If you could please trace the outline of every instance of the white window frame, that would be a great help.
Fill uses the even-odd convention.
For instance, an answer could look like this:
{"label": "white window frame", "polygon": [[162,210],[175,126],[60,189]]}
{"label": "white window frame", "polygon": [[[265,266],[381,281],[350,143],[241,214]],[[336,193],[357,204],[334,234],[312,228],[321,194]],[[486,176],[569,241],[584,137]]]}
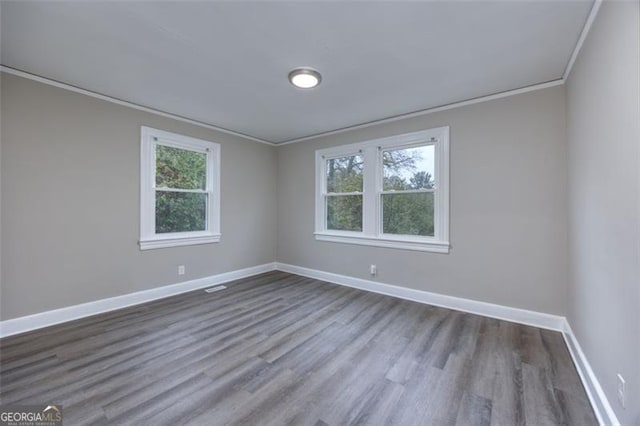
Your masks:
{"label": "white window frame", "polygon": [[[142,126],[141,130],[140,223],[140,234],[139,245],[141,250],[212,243],[217,243],[221,240],[220,225],[220,144],[148,127]],[[208,194],[206,229],[202,231],[159,233],[155,233],[156,184],[156,145],[168,146],[206,154],[206,188],[202,192]]]}
{"label": "white window frame", "polygon": [[[449,126],[426,130],[318,150],[316,152],[315,225],[315,240],[322,241],[441,253],[449,253],[450,246],[449,239]],[[421,236],[386,234],[382,233],[382,207],[381,196],[383,192],[383,171],[382,152],[388,150],[414,147],[434,144],[435,150],[434,178],[436,185],[433,190],[434,194],[434,236]],[[363,171],[363,224],[362,231],[346,231],[330,230],[326,228],[326,203],[327,191],[326,160],[333,158],[353,155],[361,154],[364,160]]]}

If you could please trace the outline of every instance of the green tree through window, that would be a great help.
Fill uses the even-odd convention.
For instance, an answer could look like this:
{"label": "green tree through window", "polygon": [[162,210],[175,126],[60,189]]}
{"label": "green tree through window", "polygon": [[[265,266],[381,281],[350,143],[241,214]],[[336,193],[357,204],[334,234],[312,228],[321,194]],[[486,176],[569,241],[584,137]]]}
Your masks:
{"label": "green tree through window", "polygon": [[326,161],[327,189],[327,229],[337,230],[362,231],[363,185],[363,158],[359,155],[353,155],[339,158],[333,158]]}
{"label": "green tree through window", "polygon": [[421,147],[383,151],[383,191],[381,195],[382,199],[382,231],[386,234],[434,236],[434,195],[433,191],[434,185],[432,174],[427,170],[433,170],[433,145],[426,145]]}
{"label": "green tree through window", "polygon": [[156,206],[155,210],[156,226],[156,233],[164,233],[198,231],[202,231],[206,229],[208,195],[206,191],[206,153],[157,144],[156,149]]}
{"label": "green tree through window", "polygon": [[389,136],[381,138],[319,149],[315,151],[315,215],[314,238],[319,241],[441,253],[449,253],[449,126]]}

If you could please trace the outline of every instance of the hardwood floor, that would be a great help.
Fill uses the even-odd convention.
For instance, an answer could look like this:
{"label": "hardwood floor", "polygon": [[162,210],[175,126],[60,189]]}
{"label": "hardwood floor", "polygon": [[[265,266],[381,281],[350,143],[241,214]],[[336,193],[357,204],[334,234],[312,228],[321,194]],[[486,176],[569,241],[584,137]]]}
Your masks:
{"label": "hardwood floor", "polygon": [[0,340],[0,403],[5,404],[63,404],[65,424],[187,424],[191,425],[256,424],[333,425],[343,424],[410,425],[589,425],[597,423],[562,337],[559,333],[369,293],[280,272],[272,272],[231,283],[226,290],[209,294],[201,290]]}

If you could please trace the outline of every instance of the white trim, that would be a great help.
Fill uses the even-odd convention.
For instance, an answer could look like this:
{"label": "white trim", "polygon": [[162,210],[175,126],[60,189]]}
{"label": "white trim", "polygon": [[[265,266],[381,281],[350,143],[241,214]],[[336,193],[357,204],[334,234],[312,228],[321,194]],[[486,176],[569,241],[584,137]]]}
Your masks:
{"label": "white trim", "polygon": [[606,396],[566,318],[559,316],[434,293],[356,278],[278,262],[273,262],[174,284],[44,312],[0,322],[0,338],[6,337],[99,314],[145,303],[199,289],[217,285],[275,270],[286,272],[363,290],[422,303],[552,330],[562,332],[569,351],[598,420],[600,424],[616,426],[620,424]]}
{"label": "white trim", "polygon": [[[320,241],[345,243],[430,252],[449,253],[449,140],[450,130],[447,126],[401,134],[360,142],[315,150],[315,239]],[[421,146],[434,146],[434,176],[436,187],[428,191],[434,193],[434,235],[429,237],[425,236],[384,234],[382,224],[382,204],[381,195],[388,191],[383,191],[383,152],[412,148]],[[363,157],[363,192],[341,193],[327,193],[327,159],[357,155]],[[362,231],[338,231],[327,228],[327,197],[337,195],[350,195],[362,193],[363,201]],[[390,193],[407,193],[404,191],[395,191]]]}
{"label": "white trim", "polygon": [[575,46],[562,78],[565,83],[567,81],[573,67],[573,66],[584,43],[592,25],[597,15],[603,0],[595,0],[593,5],[588,16],[579,38]]}
{"label": "white trim", "polygon": [[293,265],[276,262],[277,270],[363,290],[413,301],[471,313],[483,316],[561,332],[598,421],[602,425],[619,426],[620,424],[600,384],[565,317],[468,299],[402,287]]}
{"label": "white trim", "polygon": [[331,242],[349,244],[408,250],[441,253],[449,253],[450,247],[449,242],[445,241],[427,241],[423,239],[412,241],[408,239],[400,239],[396,240],[391,238],[379,237],[372,237],[360,235],[349,235],[326,232],[316,232],[314,234],[317,241]]}
{"label": "white trim", "polygon": [[[564,84],[564,79],[560,79],[493,94],[413,112],[385,118],[329,131],[306,136],[276,143],[223,128],[213,125],[137,104],[105,95],[78,87],[9,67],[5,65],[0,65],[0,71],[49,85],[135,109],[184,122],[208,129],[217,131],[272,146],[280,146],[297,143],[303,141],[369,127],[380,124],[388,123],[456,108],[494,100],[502,98],[544,89]],[[602,0],[596,0],[598,4]]]}
{"label": "white trim", "polygon": [[145,106],[136,104],[131,102],[95,92],[65,83],[47,78],[9,67],[5,65],[0,65],[0,71],[35,81],[41,83],[64,89],[109,102],[164,117],[187,123],[211,130],[212,130],[260,143],[275,146],[276,144],[266,140],[227,129],[211,124],[188,118]]}
{"label": "white trim", "polygon": [[426,304],[438,306],[484,316],[561,332],[564,331],[565,317],[554,315],[479,301],[440,294],[357,278],[308,268],[276,262],[276,269],[281,271],[355,288]]}
{"label": "white trim", "polygon": [[604,425],[619,426],[620,424],[600,384],[567,320],[565,318],[563,334],[564,339],[584,387],[593,409],[600,424]]}
{"label": "white trim", "polygon": [[12,68],[5,65],[0,65],[0,71],[32,80],[120,105],[195,125],[271,146],[281,146],[332,135],[373,126],[426,115],[433,113],[503,98],[562,85],[566,82],[564,78],[488,95],[417,111],[367,122],[355,125],[293,139],[282,142],[273,142],[263,139],[195,120],[115,98],[95,92]]}
{"label": "white trim", "polygon": [[6,337],[98,314],[144,303],[207,287],[240,279],[275,270],[275,262],[255,266],[192,280],[179,283],[95,301],[8,320],[0,322],[0,337]]}
{"label": "white trim", "polygon": [[564,84],[564,79],[558,79],[547,82],[506,91],[462,101],[399,115],[381,119],[320,133],[293,139],[277,143],[273,145],[282,146],[302,142],[304,141],[370,127],[378,125],[421,116],[452,109],[476,104],[530,92],[558,86]]}
{"label": "white trim", "polygon": [[[139,244],[141,250],[200,244],[215,243],[219,242],[221,237],[220,228],[220,144],[144,126],[141,126],[140,183],[140,235]],[[178,190],[178,192],[193,192],[207,194],[206,215],[206,229],[200,231],[167,233],[161,234],[156,233],[155,211],[156,207],[156,149],[158,145],[175,147],[181,149],[197,152],[206,156],[206,182],[204,190]],[[175,191],[172,187],[165,191]]]}
{"label": "white trim", "polygon": [[156,249],[192,245],[196,245],[221,242],[221,234],[213,234],[215,235],[198,236],[167,238],[160,238],[144,240],[139,240],[140,250]]}

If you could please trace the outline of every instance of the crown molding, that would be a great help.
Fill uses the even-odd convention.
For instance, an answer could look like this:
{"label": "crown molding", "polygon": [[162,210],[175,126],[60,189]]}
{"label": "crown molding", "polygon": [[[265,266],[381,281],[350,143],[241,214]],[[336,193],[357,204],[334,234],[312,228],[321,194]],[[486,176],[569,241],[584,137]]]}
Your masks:
{"label": "crown molding", "polygon": [[0,65],[0,71],[19,76],[107,101],[147,112],[181,121],[202,127],[272,146],[283,146],[369,127],[422,116],[434,113],[457,108],[540,90],[565,84],[585,40],[597,15],[603,0],[595,0],[565,70],[562,78],[546,82],[457,102],[417,111],[376,120],[328,131],[275,143],[262,139],[219,127],[206,123],[151,108],[140,105],[60,82],[2,65]]}
{"label": "crown molding", "polygon": [[537,84],[521,88],[498,93],[449,104],[409,113],[346,127],[339,129],[293,139],[283,142],[274,144],[279,146],[297,143],[308,140],[337,134],[353,130],[361,129],[380,124],[388,123],[405,119],[417,117],[433,113],[493,100],[565,84],[569,76],[573,66],[602,4],[603,0],[595,0],[573,51],[562,78],[544,83]]}
{"label": "crown molding", "polygon": [[563,76],[563,80],[567,81],[578,55],[595,19],[597,15],[603,0],[595,0],[584,26],[579,38],[576,44],[573,52],[568,63]]}
{"label": "crown molding", "polygon": [[351,126],[307,136],[289,140],[274,144],[277,146],[287,145],[327,136],[370,127],[373,126],[422,116],[438,112],[457,108],[494,100],[562,85],[565,83],[564,79],[558,79],[542,83],[511,90],[461,101],[431,108],[399,115]]}
{"label": "crown molding", "polygon": [[564,84],[564,79],[555,80],[498,93],[427,109],[377,120],[298,138],[276,143],[223,128],[217,126],[159,110],[130,102],[85,89],[24,71],[0,64],[0,71],[35,81],[120,105],[194,125],[271,146],[281,146],[345,132],[416,117],[442,111],[461,107],[548,88]]}
{"label": "crown molding", "polygon": [[64,89],[81,94],[123,106],[183,122],[248,140],[272,146],[276,145],[269,141],[217,126],[160,110],[141,105],[85,89],[72,85],[40,76],[0,64],[0,71],[35,81],[41,83]]}

